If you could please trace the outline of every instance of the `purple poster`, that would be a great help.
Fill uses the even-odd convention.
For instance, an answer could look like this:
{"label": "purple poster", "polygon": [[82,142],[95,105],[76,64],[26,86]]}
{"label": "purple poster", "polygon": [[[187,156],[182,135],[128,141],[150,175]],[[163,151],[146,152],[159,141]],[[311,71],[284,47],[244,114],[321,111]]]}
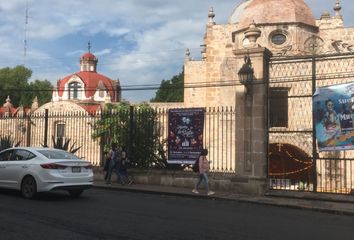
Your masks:
{"label": "purple poster", "polygon": [[168,149],[168,163],[173,164],[193,164],[198,157],[203,147],[203,132],[204,122],[205,108],[189,108],[187,109],[170,109],[168,115],[169,124]]}

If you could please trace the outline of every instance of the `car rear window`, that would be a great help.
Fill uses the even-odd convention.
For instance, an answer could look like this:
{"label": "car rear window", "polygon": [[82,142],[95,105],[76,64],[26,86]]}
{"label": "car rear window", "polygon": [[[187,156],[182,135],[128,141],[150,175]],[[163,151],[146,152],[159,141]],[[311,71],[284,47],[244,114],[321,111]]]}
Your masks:
{"label": "car rear window", "polygon": [[38,152],[42,154],[49,159],[79,159],[78,157],[73,154],[72,154],[68,152],[63,151],[49,150],[39,150]]}

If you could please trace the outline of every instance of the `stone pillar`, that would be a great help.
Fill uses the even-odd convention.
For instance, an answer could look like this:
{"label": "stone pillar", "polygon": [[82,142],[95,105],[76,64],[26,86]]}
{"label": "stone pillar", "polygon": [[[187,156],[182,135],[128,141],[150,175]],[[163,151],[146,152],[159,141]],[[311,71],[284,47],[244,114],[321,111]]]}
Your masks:
{"label": "stone pillar", "polygon": [[249,87],[248,91],[238,92],[236,98],[236,150],[236,169],[235,186],[240,192],[244,192],[252,194],[263,194],[266,189],[268,140],[267,133],[267,89],[269,76],[269,64],[271,53],[268,49],[258,46],[253,48],[234,50],[235,57],[241,68],[245,56],[249,56],[251,61],[254,72],[253,82]]}

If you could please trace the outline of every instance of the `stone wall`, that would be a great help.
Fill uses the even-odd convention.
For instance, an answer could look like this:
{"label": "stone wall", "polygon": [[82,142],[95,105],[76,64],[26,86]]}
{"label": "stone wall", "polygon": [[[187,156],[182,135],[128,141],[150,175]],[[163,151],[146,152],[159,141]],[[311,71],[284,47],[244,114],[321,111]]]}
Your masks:
{"label": "stone wall", "polygon": [[[148,170],[130,169],[129,173],[133,178],[136,184],[177,187],[193,189],[195,183],[197,178],[197,174],[191,171],[156,170]],[[266,183],[264,179],[255,177],[249,178],[235,176],[234,174],[221,173],[209,172],[210,188],[215,191],[244,194],[257,195],[263,195],[266,188]],[[103,181],[104,175],[102,168],[94,168],[94,181]],[[116,182],[116,177],[114,173],[111,180]],[[204,186],[201,186],[201,192],[202,190]]]}
{"label": "stone wall", "polygon": [[57,102],[53,102],[45,104],[36,110],[32,118],[31,135],[31,146],[40,146],[43,144],[44,128],[44,115],[45,109],[48,109],[49,118],[48,119],[48,141],[47,143],[49,147],[53,147],[52,136],[57,137],[56,128],[58,124],[65,124],[65,139],[71,139],[70,142],[69,147],[80,148],[75,154],[89,161],[94,165],[100,165],[101,161],[101,149],[99,141],[92,139],[92,135],[94,132],[94,123],[100,119],[91,115],[78,105],[69,101],[61,101]]}

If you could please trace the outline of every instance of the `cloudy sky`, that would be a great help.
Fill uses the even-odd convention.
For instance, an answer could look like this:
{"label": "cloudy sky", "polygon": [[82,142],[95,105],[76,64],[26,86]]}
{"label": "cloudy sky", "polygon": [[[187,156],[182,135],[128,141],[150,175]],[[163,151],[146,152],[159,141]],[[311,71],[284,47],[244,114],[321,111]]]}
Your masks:
{"label": "cloudy sky", "polygon": [[[99,60],[97,71],[113,79],[119,78],[123,89],[132,88],[137,88],[141,89],[145,86],[158,86],[163,79],[170,79],[181,72],[183,65],[186,47],[191,49],[192,57],[198,59],[207,21],[208,9],[213,6],[216,24],[225,24],[233,10],[242,0],[180,0],[176,1],[166,0],[76,0],[67,1],[46,0],[0,0],[0,68],[24,65],[33,71],[32,79],[47,79],[54,84],[56,80],[72,73],[79,71],[79,57],[88,50],[88,42],[91,41],[91,50]],[[317,20],[323,11],[327,9],[333,16],[333,10],[336,0],[305,0],[312,10]],[[156,91],[126,90],[122,93],[124,99],[134,102],[150,100]],[[340,0],[345,26],[349,27],[354,26],[354,5],[351,0]],[[26,5],[28,5],[28,23],[25,25]],[[24,39],[27,40],[26,55],[24,49]]]}

